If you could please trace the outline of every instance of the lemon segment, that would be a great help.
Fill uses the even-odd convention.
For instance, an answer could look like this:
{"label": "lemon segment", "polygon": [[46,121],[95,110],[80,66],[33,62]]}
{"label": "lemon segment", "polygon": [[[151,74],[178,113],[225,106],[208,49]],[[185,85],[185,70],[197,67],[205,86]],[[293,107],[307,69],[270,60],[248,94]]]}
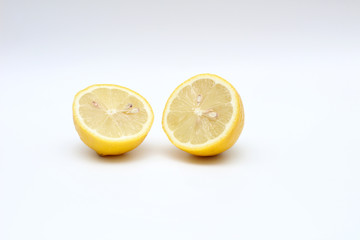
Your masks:
{"label": "lemon segment", "polygon": [[176,88],[169,98],[164,109],[162,122],[164,130],[171,142],[180,149],[195,155],[206,156],[210,156],[218,154],[230,148],[237,140],[241,133],[244,123],[244,114],[243,105],[240,97],[236,90],[230,83],[218,76],[213,74],[199,74],[186,81]]}
{"label": "lemon segment", "polygon": [[153,112],[149,103],[139,94],[129,89],[117,85],[105,84],[97,84],[89,87],[81,91],[75,96],[73,106],[73,118],[76,129],[82,141],[91,148],[101,155],[116,155],[124,153],[133,149],[139,145],[144,140],[150,129],[153,122]]}

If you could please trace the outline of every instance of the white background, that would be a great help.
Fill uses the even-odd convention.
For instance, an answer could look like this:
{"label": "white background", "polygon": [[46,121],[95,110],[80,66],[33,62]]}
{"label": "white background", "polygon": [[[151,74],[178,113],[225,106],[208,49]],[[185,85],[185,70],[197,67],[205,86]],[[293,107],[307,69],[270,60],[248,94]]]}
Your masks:
{"label": "white background", "polygon": [[[360,2],[355,0],[241,1],[188,1],[32,0],[0,0],[0,240],[44,239],[59,240],[177,239],[316,240],[360,240],[360,96]],[[231,82],[242,96],[245,109],[245,125],[243,133],[232,149],[216,157],[203,159],[191,156],[175,148],[167,139],[161,128],[161,114],[167,99],[177,85],[194,75],[206,72],[217,74]],[[94,83],[113,83],[133,89],[146,97],[154,109],[155,120],[149,135],[139,148],[122,156],[102,158],[81,142],[73,126],[71,106],[75,93]]]}

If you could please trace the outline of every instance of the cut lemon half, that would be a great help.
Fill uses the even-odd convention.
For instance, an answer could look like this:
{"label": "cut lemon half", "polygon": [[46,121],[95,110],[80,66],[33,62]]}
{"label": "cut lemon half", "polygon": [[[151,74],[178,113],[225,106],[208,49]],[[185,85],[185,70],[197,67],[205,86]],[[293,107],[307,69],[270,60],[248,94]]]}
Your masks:
{"label": "cut lemon half", "polygon": [[244,111],[241,99],[235,88],[228,82],[219,76],[212,74],[199,74],[189,79],[176,88],[169,98],[164,109],[162,122],[163,128],[169,139],[174,145],[183,150],[192,154],[202,156],[209,156],[216,155],[230,148],[236,142],[242,131],[244,124]]}
{"label": "cut lemon half", "polygon": [[91,148],[101,155],[118,155],[129,151],[135,148],[144,140],[150,129],[154,118],[152,108],[145,98],[139,94],[127,88],[118,85],[102,84],[97,84],[89,87],[77,93],[74,99],[73,106],[73,118],[76,129],[82,141]]}

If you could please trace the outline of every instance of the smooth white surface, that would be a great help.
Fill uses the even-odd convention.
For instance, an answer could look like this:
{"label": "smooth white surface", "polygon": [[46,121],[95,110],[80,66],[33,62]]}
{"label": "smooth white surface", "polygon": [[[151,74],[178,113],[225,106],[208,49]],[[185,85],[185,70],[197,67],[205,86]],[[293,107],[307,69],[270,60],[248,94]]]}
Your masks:
{"label": "smooth white surface", "polygon": [[[0,240],[127,239],[238,239],[311,240],[360,239],[360,152],[360,96],[360,3],[355,1],[161,1],[1,0],[0,5],[0,110]],[[172,146],[161,129],[161,114],[167,98],[176,86],[193,75],[206,72],[215,73],[230,81],[238,90],[244,102],[246,118],[243,134],[232,150],[211,159],[200,159],[184,153]],[[143,144],[134,151],[119,157],[101,158],[82,143],[73,128],[71,106],[75,93],[93,83],[114,83],[134,89],[148,99],[156,114],[153,128]]]}

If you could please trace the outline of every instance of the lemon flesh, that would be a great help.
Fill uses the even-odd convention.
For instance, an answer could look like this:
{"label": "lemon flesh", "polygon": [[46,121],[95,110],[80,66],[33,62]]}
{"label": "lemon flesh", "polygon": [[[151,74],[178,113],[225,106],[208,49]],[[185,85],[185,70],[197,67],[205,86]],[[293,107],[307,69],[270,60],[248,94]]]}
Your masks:
{"label": "lemon flesh", "polygon": [[150,105],[141,95],[129,89],[115,85],[102,84],[91,86],[79,92],[75,97],[73,107],[73,116],[75,127],[79,134],[82,141],[91,148],[101,155],[115,155],[124,153],[133,149],[139,145],[143,141],[150,129],[153,121],[153,113]]}
{"label": "lemon flesh", "polygon": [[177,88],[175,90],[170,97],[165,107],[163,115],[163,128],[172,143],[181,149],[194,155],[209,156],[218,154],[228,149],[236,142],[243,128],[244,122],[244,113],[241,98],[233,86],[225,80],[213,74],[200,74],[186,81]]}

